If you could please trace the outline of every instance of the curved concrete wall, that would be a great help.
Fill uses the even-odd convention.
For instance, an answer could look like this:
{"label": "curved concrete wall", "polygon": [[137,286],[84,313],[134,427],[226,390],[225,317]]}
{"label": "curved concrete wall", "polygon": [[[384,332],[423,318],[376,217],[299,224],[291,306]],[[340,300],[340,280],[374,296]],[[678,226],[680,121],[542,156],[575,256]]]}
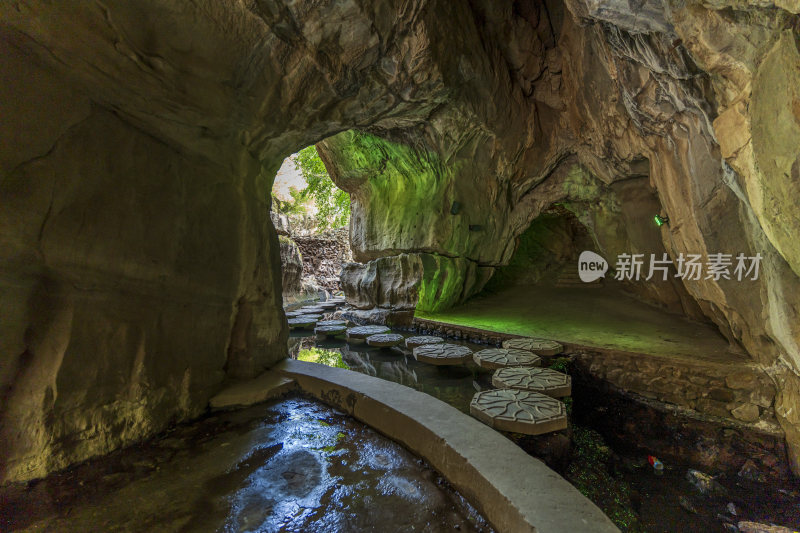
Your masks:
{"label": "curved concrete wall", "polygon": [[559,475],[497,432],[440,400],[405,386],[346,370],[292,360],[285,360],[275,367],[278,372],[295,380],[302,390],[366,423],[421,456],[440,472],[486,517],[499,532],[575,533],[585,531],[599,533],[620,531],[602,511]]}

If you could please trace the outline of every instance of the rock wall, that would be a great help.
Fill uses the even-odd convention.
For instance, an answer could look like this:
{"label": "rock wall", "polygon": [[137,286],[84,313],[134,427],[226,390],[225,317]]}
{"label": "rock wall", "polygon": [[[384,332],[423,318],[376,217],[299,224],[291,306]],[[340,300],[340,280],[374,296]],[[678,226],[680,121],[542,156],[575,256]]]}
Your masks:
{"label": "rock wall", "polygon": [[351,255],[344,227],[320,235],[302,236],[293,237],[304,258],[302,269],[303,278],[309,283],[329,291],[340,291],[340,274],[343,264],[351,260]]}
{"label": "rock wall", "polygon": [[303,258],[297,243],[289,237],[285,235],[280,235],[279,238],[282,278],[282,292],[284,299],[291,297],[301,292],[303,288],[302,283],[302,278],[304,267]]}
{"label": "rock wall", "polygon": [[[0,107],[1,329],[0,482],[28,479],[143,437],[199,412],[226,377],[251,376],[286,355],[286,329],[281,308],[280,247],[269,217],[271,182],[283,158],[298,149],[339,133],[318,146],[338,183],[353,195],[352,239],[356,261],[366,262],[404,253],[419,254],[424,267],[419,292],[423,305],[451,305],[481,286],[492,269],[509,261],[518,235],[552,202],[582,203],[578,217],[596,220],[600,236],[610,213],[625,217],[630,200],[610,212],[569,183],[578,172],[607,187],[633,179],[646,180],[672,223],[660,229],[661,246],[671,255],[720,251],[763,256],[761,279],[748,284],[702,279],[653,296],[685,305],[685,294],[730,337],[743,345],[776,386],[775,412],[785,431],[796,469],[800,463],[800,290],[797,216],[791,203],[797,191],[798,101],[798,3],[792,0],[754,5],[742,2],[645,3],[634,9],[613,1],[470,0],[270,2],[144,0],[132,3],[22,1],[0,4]],[[612,241],[635,243],[639,237],[630,231]]]}
{"label": "rock wall", "polygon": [[[778,389],[773,409],[786,433],[795,472],[800,472],[800,319],[800,283],[796,253],[797,219],[790,204],[795,192],[800,118],[797,109],[799,3],[753,5],[740,2],[650,2],[635,8],[615,1],[524,2],[492,3],[474,0],[471,29],[462,31],[463,44],[449,51],[460,63],[442,69],[451,95],[421,126],[390,128],[380,124],[327,139],[318,146],[336,182],[353,195],[351,236],[357,261],[367,261],[402,253],[432,253],[492,268],[508,263],[519,236],[541,212],[556,202],[566,204],[591,231],[599,249],[609,253],[668,253],[673,262],[681,254],[741,253],[762,258],[759,280],[743,282],[709,278],[630,287],[642,297],[693,317],[713,321],[732,343],[741,344]],[[465,287],[442,281],[428,293],[455,303]],[[654,213],[669,215],[670,224],[657,229],[651,221]],[[472,29],[480,38],[480,51],[472,39]]]}
{"label": "rock wall", "polygon": [[35,478],[79,460],[128,444],[201,412],[225,379],[255,374],[286,355],[286,327],[282,311],[279,243],[269,218],[270,188],[281,161],[289,154],[334,133],[364,124],[409,125],[427,116],[446,96],[428,38],[443,20],[464,20],[470,10],[444,3],[382,1],[365,7],[353,2],[144,1],[132,3],[26,1],[0,4],[0,107],[3,119],[0,125],[0,309],[3,315],[0,333],[0,483]]}

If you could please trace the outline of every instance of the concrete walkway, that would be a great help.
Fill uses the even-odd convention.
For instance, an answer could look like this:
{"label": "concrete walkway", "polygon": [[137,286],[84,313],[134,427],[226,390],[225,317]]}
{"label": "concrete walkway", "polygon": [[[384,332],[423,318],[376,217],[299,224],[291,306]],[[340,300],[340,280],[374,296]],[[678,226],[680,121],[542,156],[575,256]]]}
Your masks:
{"label": "concrete walkway", "polygon": [[530,456],[507,438],[442,401],[404,386],[346,370],[292,360],[285,360],[272,369],[295,381],[302,390],[348,413],[402,444],[426,460],[436,469],[490,521],[497,531],[505,533],[526,532],[550,533],[615,532],[619,530],[601,510],[569,483],[537,459]]}

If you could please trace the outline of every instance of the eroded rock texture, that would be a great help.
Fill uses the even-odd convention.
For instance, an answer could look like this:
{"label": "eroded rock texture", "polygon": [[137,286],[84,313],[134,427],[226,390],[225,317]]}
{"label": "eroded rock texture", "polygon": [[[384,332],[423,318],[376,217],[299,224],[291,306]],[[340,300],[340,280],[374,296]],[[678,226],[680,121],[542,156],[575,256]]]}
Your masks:
{"label": "eroded rock texture", "polygon": [[[340,185],[352,193],[354,257],[361,263],[406,253],[423,267],[417,284],[422,307],[456,303],[480,289],[495,267],[509,261],[517,238],[542,211],[560,201],[586,223],[601,251],[659,246],[669,253],[740,252],[764,256],[761,280],[750,283],[704,280],[652,289],[649,298],[709,316],[733,340],[741,343],[777,386],[775,410],[785,430],[795,465],[800,457],[800,356],[798,215],[795,211],[800,127],[798,96],[797,2],[647,2],[635,9],[617,2],[494,0],[333,1],[233,0],[48,3],[31,0],[0,4],[0,105],[1,329],[0,481],[28,479],[135,440],[199,412],[227,376],[251,376],[286,355],[286,328],[281,307],[280,245],[269,217],[269,189],[282,159],[290,153],[331,136],[319,148]],[[661,206],[672,222],[653,235],[629,222],[646,210],[638,199]]]}
{"label": "eroded rock texture", "polygon": [[268,214],[271,182],[284,156],[339,131],[379,122],[388,126],[409,125],[428,115],[446,96],[429,36],[446,20],[469,20],[469,9],[424,2],[241,2],[237,1],[49,2],[31,1],[0,4],[0,46],[2,50],[0,149],[1,326],[0,481],[29,479],[149,435],[172,422],[199,414],[226,376],[252,376],[286,355],[286,327],[282,311],[279,244]]}
{"label": "eroded rock texture", "polygon": [[[800,71],[797,2],[754,4],[743,2],[647,2],[636,8],[626,3],[567,1],[565,6],[555,2],[472,3],[474,30],[459,32],[463,45],[453,45],[449,58],[440,58],[450,98],[420,125],[393,129],[377,125],[333,137],[318,145],[337,183],[352,194],[354,211],[351,235],[356,259],[363,262],[400,253],[431,254],[488,269],[508,263],[518,237],[538,215],[557,202],[573,212],[588,229],[597,249],[612,260],[620,253],[667,253],[674,261],[679,254],[740,253],[763,258],[758,281],[705,279],[629,285],[639,296],[691,317],[711,319],[731,342],[743,346],[780,392],[773,406],[787,438],[795,471],[800,467],[799,327],[800,281],[798,277],[796,192],[800,137],[797,89]],[[418,309],[427,310],[431,293],[452,303],[472,294],[451,277],[442,277],[421,291]],[[650,221],[655,213],[668,213],[671,225],[658,228]]]}

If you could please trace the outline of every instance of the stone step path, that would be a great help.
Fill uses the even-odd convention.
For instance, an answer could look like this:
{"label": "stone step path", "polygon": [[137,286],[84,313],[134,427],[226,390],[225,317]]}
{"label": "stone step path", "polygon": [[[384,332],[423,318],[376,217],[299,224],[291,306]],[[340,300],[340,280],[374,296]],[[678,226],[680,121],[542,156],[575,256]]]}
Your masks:
{"label": "stone step path", "polygon": [[465,346],[446,343],[440,343],[436,344],[427,344],[419,346],[413,349],[412,354],[417,361],[440,366],[453,365],[461,365],[467,362],[472,355],[472,350]]}
{"label": "stone step path", "polygon": [[396,346],[402,343],[404,339],[403,335],[392,333],[387,333],[383,334],[377,334],[366,337],[366,342],[369,346],[385,348]]}
{"label": "stone step path", "polygon": [[543,356],[553,356],[563,352],[563,346],[558,342],[546,339],[527,337],[522,337],[504,340],[501,347],[508,349],[513,349],[526,350],[535,354]]}
{"label": "stone step path", "polygon": [[353,344],[359,344],[364,342],[366,338],[372,335],[383,334],[391,332],[390,328],[385,326],[371,325],[359,326],[346,329],[346,335],[347,341]]}
{"label": "stone step path", "polygon": [[473,360],[478,366],[488,369],[495,369],[509,367],[516,367],[537,366],[541,365],[541,358],[537,355],[527,350],[508,348],[490,348],[473,353]]}
{"label": "stone step path", "polygon": [[413,350],[415,348],[427,344],[437,344],[445,342],[442,337],[434,336],[422,335],[424,336],[415,336],[409,337],[405,339],[405,346],[408,348]]}
{"label": "stone step path", "polygon": [[345,320],[325,320],[317,322],[317,326],[345,326],[349,323]]}
{"label": "stone step path", "polygon": [[492,385],[500,389],[511,389],[541,393],[551,397],[558,398],[571,395],[571,376],[548,368],[522,367],[509,367],[497,370],[492,376]]}
{"label": "stone step path", "polygon": [[345,333],[347,328],[345,324],[325,325],[319,325],[322,323],[317,323],[317,327],[315,327],[314,331],[318,339],[323,339],[337,336],[341,335]]}
{"label": "stone step path", "polygon": [[498,430],[533,435],[537,435],[567,428],[567,418],[566,407],[564,403],[554,398],[540,393],[511,389],[499,389],[480,392],[473,397],[470,406],[470,414],[477,419],[493,428]]}
{"label": "stone step path", "polygon": [[287,322],[290,329],[308,329],[313,327],[316,325],[318,318],[311,317],[307,316],[298,316],[300,317],[289,318]]}

